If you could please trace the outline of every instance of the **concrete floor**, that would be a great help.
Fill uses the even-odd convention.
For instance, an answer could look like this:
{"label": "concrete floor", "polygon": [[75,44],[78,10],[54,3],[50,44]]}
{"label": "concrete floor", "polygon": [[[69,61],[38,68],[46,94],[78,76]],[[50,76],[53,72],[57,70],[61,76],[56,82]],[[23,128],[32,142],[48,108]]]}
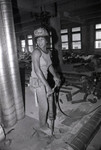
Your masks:
{"label": "concrete floor", "polygon": [[101,126],[97,132],[94,137],[89,144],[86,150],[101,150]]}
{"label": "concrete floor", "polygon": [[[40,133],[38,129],[39,129],[38,112],[38,108],[35,104],[33,96],[28,86],[25,89],[25,118],[21,120],[13,127],[5,130],[8,134],[6,135],[6,139],[11,139],[11,143],[8,147],[8,144],[5,145],[3,141],[0,145],[0,150],[77,150],[71,146],[75,146],[71,143],[77,136],[79,132],[86,124],[94,114],[98,107],[99,109],[101,104],[100,100],[93,104],[89,102],[84,102],[73,104],[72,105],[71,101],[67,101],[65,96],[66,95],[61,92],[59,95],[60,102],[60,106],[63,111],[63,114],[58,108],[57,110],[57,114],[55,122],[54,135],[54,137],[50,137],[43,133]],[[99,131],[88,146],[87,150],[100,150],[101,145],[99,140],[98,140],[101,135],[101,130],[99,130]],[[73,97],[73,100],[80,99],[82,99],[83,94],[79,93]],[[72,92],[77,91],[75,90],[78,90],[73,88]],[[68,87],[69,90],[73,87]]]}

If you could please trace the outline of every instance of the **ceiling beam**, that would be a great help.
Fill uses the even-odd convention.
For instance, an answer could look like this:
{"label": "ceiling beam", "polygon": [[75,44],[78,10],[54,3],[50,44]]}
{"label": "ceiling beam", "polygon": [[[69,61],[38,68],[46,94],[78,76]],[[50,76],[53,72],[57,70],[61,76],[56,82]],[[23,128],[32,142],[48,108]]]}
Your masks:
{"label": "ceiling beam", "polygon": [[[18,7],[23,9],[30,10],[30,11],[36,8],[36,7],[40,7],[44,5],[47,5],[48,3],[48,5],[56,2],[58,0],[29,0],[31,1],[27,0],[26,1],[24,0],[17,0],[18,6]],[[59,0],[59,1],[60,1],[61,0]]]}

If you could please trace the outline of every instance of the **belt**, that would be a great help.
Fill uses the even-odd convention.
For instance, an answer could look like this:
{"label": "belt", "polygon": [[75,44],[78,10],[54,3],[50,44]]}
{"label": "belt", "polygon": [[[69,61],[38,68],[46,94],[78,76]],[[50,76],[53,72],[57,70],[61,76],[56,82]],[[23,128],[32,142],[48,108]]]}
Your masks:
{"label": "belt", "polygon": [[35,87],[33,88],[37,88],[43,85],[43,84],[38,78],[30,77],[30,86]]}

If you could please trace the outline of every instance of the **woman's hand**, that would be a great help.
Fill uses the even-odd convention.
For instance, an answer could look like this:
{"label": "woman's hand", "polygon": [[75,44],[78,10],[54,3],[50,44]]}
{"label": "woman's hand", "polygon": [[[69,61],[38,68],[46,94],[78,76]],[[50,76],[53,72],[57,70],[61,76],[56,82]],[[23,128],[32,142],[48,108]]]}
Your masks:
{"label": "woman's hand", "polygon": [[54,77],[55,85],[55,87],[59,87],[61,83],[61,81],[59,77]]}
{"label": "woman's hand", "polygon": [[51,89],[49,85],[47,86],[46,87],[47,97],[49,97],[52,93],[53,95],[53,90]]}

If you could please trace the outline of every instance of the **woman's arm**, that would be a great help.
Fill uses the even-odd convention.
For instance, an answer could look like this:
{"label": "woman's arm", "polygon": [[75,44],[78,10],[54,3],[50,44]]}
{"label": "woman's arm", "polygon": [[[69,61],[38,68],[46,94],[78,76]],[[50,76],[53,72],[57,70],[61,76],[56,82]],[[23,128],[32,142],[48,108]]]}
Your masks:
{"label": "woman's arm", "polygon": [[54,78],[57,77],[56,71],[55,70],[53,66],[52,67],[52,63],[49,67],[49,71],[53,76]]}
{"label": "woman's arm", "polygon": [[50,73],[53,75],[55,83],[55,86],[60,86],[61,81],[59,75],[60,74],[57,74],[53,66],[51,65],[50,64],[49,69]]}

